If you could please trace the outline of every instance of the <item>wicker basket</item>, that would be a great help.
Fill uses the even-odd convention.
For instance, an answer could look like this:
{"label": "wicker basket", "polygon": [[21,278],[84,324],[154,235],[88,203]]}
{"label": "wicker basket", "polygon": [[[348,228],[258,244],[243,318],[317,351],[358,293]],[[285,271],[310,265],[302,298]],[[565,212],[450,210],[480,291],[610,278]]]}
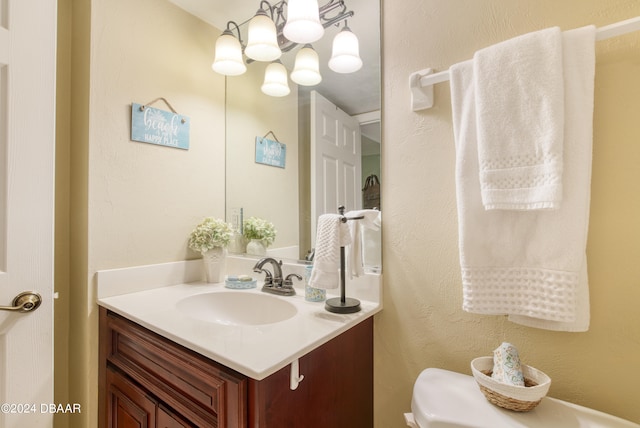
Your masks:
{"label": "wicker basket", "polygon": [[523,374],[525,379],[525,386],[518,386],[510,385],[499,382],[491,377],[493,366],[493,357],[477,357],[471,363],[473,375],[481,390],[489,402],[500,407],[514,411],[521,412],[526,412],[535,408],[546,395],[549,389],[552,380],[543,372],[527,365],[522,365]]}

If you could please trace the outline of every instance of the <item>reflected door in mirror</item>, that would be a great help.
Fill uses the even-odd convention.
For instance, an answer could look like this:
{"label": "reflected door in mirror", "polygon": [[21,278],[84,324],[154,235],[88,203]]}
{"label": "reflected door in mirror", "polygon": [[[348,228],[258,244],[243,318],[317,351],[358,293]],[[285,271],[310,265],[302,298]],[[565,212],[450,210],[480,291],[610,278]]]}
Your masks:
{"label": "reflected door in mirror", "polygon": [[[342,205],[348,211],[362,208],[361,145],[360,125],[357,119],[351,117],[317,92],[312,90],[311,95],[311,175],[315,180],[311,187],[311,211],[312,231],[316,230],[316,223],[319,216],[326,213],[338,213],[338,207]],[[315,243],[315,238],[312,233],[312,243]]]}

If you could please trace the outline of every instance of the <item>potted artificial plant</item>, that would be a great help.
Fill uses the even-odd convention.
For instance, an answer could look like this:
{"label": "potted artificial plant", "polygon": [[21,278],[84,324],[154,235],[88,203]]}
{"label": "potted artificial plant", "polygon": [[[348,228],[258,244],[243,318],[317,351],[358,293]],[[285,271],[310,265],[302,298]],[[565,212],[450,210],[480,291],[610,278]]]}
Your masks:
{"label": "potted artificial plant", "polygon": [[221,282],[224,272],[226,253],[226,248],[230,241],[233,235],[232,226],[222,220],[211,217],[206,217],[190,234],[188,245],[190,249],[202,253],[206,281],[210,283]]}
{"label": "potted artificial plant", "polygon": [[243,236],[249,241],[247,244],[246,253],[254,255],[263,256],[266,254],[266,248],[274,242],[276,235],[276,231],[272,223],[260,218],[255,217],[251,217],[243,221]]}

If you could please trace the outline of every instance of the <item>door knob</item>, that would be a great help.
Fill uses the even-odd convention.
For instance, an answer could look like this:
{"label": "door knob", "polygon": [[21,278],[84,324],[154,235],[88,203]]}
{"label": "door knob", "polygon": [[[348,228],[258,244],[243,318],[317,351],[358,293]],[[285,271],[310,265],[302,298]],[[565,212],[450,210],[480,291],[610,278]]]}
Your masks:
{"label": "door knob", "polygon": [[41,297],[38,293],[32,292],[22,292],[13,299],[12,306],[0,306],[0,310],[19,312],[24,313],[33,311],[37,309],[40,305],[42,301]]}

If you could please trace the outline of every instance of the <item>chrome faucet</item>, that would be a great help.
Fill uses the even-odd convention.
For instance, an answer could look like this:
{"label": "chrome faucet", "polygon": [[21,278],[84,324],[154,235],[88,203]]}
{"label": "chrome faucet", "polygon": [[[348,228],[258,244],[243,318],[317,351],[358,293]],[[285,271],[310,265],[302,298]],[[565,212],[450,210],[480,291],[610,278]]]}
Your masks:
{"label": "chrome faucet", "polygon": [[[253,271],[257,273],[266,273],[265,284],[271,285],[282,286],[282,268],[281,270],[282,261],[277,262],[274,258],[267,257],[259,260],[254,267]],[[273,277],[269,270],[263,269],[263,266],[267,263],[271,263],[273,266]]]}
{"label": "chrome faucet", "polygon": [[[289,296],[295,295],[296,293],[292,283],[291,276],[294,275],[299,279],[303,279],[299,275],[291,274],[287,276],[286,280],[283,280],[282,271],[282,261],[277,261],[270,257],[259,259],[252,271],[259,273],[265,273],[265,280],[261,291],[275,294]],[[269,262],[273,267],[273,276],[270,271],[263,267]]]}

